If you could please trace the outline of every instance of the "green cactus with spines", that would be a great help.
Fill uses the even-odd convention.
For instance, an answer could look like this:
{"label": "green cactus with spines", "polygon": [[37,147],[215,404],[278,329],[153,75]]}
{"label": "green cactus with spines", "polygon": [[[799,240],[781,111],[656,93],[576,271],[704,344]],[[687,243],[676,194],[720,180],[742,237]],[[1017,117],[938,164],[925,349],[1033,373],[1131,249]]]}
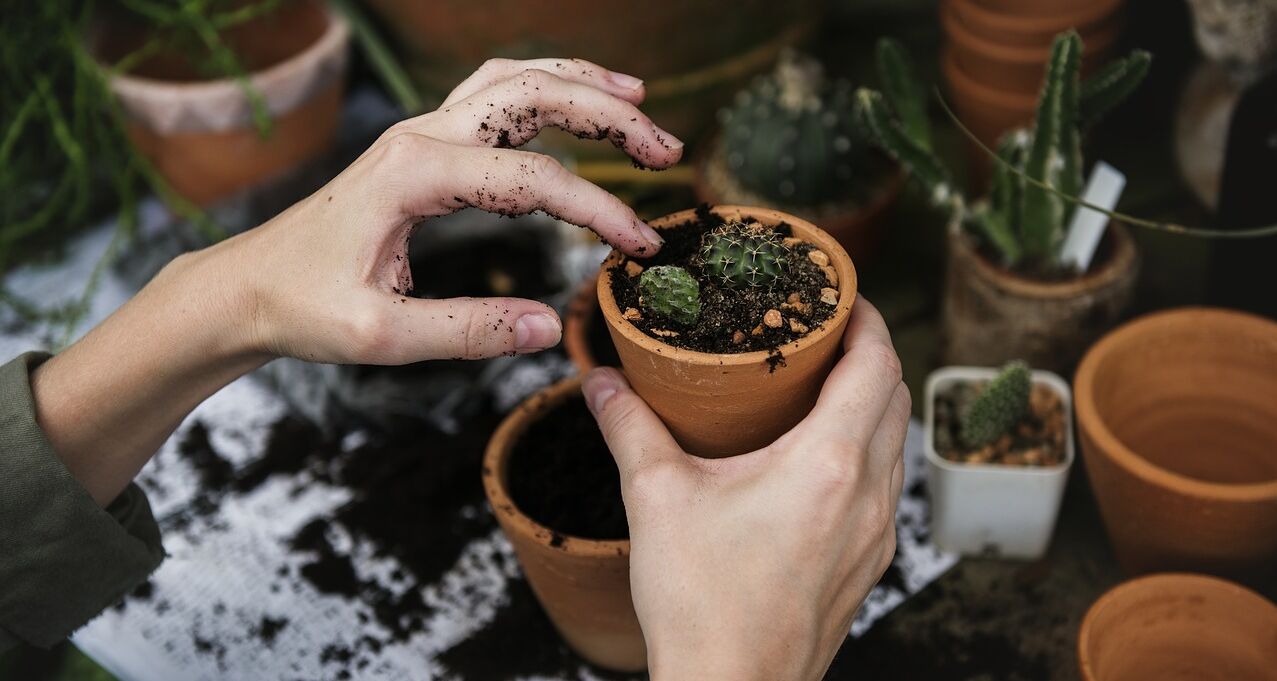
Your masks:
{"label": "green cactus with spines", "polygon": [[788,50],[781,57],[774,72],[757,79],[751,86],[737,94],[733,104],[718,113],[723,135],[716,154],[739,187],[777,205],[806,207],[850,199],[859,179],[872,172],[870,148],[855,124],[853,89],[847,81],[826,79],[819,61]]}
{"label": "green cactus with spines", "polygon": [[996,376],[980,390],[960,419],[960,439],[963,445],[971,449],[980,448],[1011,432],[1028,411],[1031,389],[1031,374],[1025,362],[1015,361],[1004,366]]}
{"label": "green cactus with spines", "polygon": [[1025,176],[1050,186],[1067,197],[1077,197],[1082,188],[1081,133],[1134,90],[1148,71],[1152,56],[1140,50],[1113,61],[1085,83],[1078,83],[1083,42],[1074,30],[1055,37],[1032,130],[1011,130],[998,144],[997,157],[1020,172],[1013,172],[997,162],[987,203],[974,208],[956,189],[949,171],[932,150],[919,91],[903,50],[891,39],[882,39],[876,56],[885,94],[862,88],[857,93],[857,118],[870,140],[902,164],[930,192],[932,201],[955,212],[961,224],[987,241],[1009,268],[1027,263],[1058,266],[1060,245],[1076,203],[1025,180]]}
{"label": "green cactus with spines", "polygon": [[758,225],[739,222],[732,222],[714,229],[703,236],[699,259],[705,272],[724,285],[737,289],[770,287],[782,273],[789,249],[775,231]]}
{"label": "green cactus with spines", "polygon": [[699,284],[693,276],[681,267],[669,265],[649,267],[641,274],[638,286],[641,304],[644,309],[658,316],[686,326],[694,324],[700,316],[701,305]]}

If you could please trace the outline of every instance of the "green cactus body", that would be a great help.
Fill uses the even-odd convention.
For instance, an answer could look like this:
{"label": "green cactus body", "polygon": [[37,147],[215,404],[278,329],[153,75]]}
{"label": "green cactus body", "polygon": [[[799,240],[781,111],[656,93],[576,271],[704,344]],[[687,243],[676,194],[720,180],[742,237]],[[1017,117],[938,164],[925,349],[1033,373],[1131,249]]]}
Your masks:
{"label": "green cactus body", "polygon": [[707,273],[721,283],[732,288],[770,287],[782,272],[785,258],[789,251],[775,232],[739,222],[733,222],[715,229],[703,237],[700,255],[701,265]]}
{"label": "green cactus body", "polygon": [[862,176],[868,148],[855,126],[852,88],[844,81],[826,82],[820,64],[814,60],[788,52],[782,58],[775,72],[758,80],[749,88],[739,93],[733,105],[719,113],[723,132],[720,153],[728,171],[743,188],[777,204],[800,206],[812,206],[849,199],[856,179]]}
{"label": "green cactus body", "polygon": [[960,420],[960,438],[964,446],[974,449],[990,444],[1005,434],[1009,434],[1028,410],[1031,387],[1031,376],[1027,365],[1022,362],[1012,362],[1004,366],[997,376],[980,390]]}
{"label": "green cactus body", "polygon": [[686,326],[694,324],[700,315],[701,307],[699,284],[687,271],[680,267],[668,265],[650,267],[641,274],[639,282],[639,289],[641,304],[646,310],[656,315]]}

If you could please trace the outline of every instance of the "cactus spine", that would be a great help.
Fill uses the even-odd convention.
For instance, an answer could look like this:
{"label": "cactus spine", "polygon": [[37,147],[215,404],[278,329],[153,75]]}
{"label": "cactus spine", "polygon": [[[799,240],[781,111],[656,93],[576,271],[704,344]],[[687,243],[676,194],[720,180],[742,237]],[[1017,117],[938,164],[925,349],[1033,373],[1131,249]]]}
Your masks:
{"label": "cactus spine", "polygon": [[1011,432],[1028,410],[1031,387],[1030,371],[1024,362],[1010,362],[1003,367],[997,376],[980,390],[960,420],[960,438],[964,446],[973,449],[982,447]]}
{"label": "cactus spine", "polygon": [[770,287],[781,273],[788,250],[774,231],[738,222],[733,222],[715,229],[703,237],[700,255],[701,264],[706,273],[724,285],[738,289],[760,287]]}
{"label": "cactus spine", "polygon": [[640,277],[639,286],[641,305],[651,313],[686,326],[694,324],[699,317],[701,309],[699,285],[692,275],[680,267],[668,265],[647,268]]}

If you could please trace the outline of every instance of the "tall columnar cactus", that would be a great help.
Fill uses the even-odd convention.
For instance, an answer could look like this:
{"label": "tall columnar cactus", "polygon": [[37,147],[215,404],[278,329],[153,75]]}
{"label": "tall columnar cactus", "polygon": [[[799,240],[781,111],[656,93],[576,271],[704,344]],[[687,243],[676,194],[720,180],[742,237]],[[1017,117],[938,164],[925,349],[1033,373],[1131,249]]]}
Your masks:
{"label": "tall columnar cactus", "polygon": [[759,79],[749,88],[738,93],[732,106],[720,112],[723,133],[719,152],[731,176],[745,189],[777,203],[800,206],[813,206],[849,198],[853,184],[863,173],[868,147],[855,124],[853,90],[849,83],[841,80],[828,82],[818,61],[787,51],[782,57],[774,73]]}
{"label": "tall columnar cactus", "polygon": [[692,275],[681,267],[665,265],[648,268],[640,275],[639,288],[641,304],[648,311],[656,315],[683,325],[693,325],[700,315],[701,305],[699,285]]}
{"label": "tall columnar cactus", "polygon": [[723,284],[733,288],[770,287],[781,273],[789,250],[774,231],[739,222],[733,222],[717,228],[703,236],[700,254],[700,261],[705,271]]}
{"label": "tall columnar cactus", "polygon": [[1000,254],[1005,265],[1013,267],[1026,262],[1058,266],[1059,248],[1076,203],[1063,197],[1077,197],[1082,188],[1081,133],[1134,90],[1147,73],[1152,56],[1141,50],[1114,61],[1084,83],[1078,83],[1083,43],[1074,30],[1055,37],[1032,130],[1012,130],[999,141],[989,200],[973,208],[954,189],[951,173],[932,151],[919,91],[903,50],[888,38],[879,43],[877,58],[879,73],[887,95],[863,88],[857,92],[857,117],[871,140],[895,158],[929,189],[934,202],[958,211],[963,224],[980,234]]}
{"label": "tall columnar cactus", "polygon": [[1031,387],[1031,376],[1026,363],[1018,362],[1007,363],[995,378],[982,388],[960,419],[960,438],[964,446],[974,449],[986,445],[1011,432],[1028,410]]}

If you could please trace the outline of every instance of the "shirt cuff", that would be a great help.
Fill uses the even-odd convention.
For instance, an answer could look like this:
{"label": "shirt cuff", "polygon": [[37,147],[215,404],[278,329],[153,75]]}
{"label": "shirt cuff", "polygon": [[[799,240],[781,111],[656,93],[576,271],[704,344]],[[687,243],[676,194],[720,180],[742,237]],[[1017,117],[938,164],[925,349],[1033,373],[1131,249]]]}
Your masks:
{"label": "shirt cuff", "polygon": [[50,355],[29,352],[0,367],[0,586],[0,641],[11,638],[45,648],[64,640],[77,628],[120,599],[153,572],[165,556],[158,527],[143,491],[131,483],[114,502],[102,509],[68,471],[37,422],[29,374]]}

